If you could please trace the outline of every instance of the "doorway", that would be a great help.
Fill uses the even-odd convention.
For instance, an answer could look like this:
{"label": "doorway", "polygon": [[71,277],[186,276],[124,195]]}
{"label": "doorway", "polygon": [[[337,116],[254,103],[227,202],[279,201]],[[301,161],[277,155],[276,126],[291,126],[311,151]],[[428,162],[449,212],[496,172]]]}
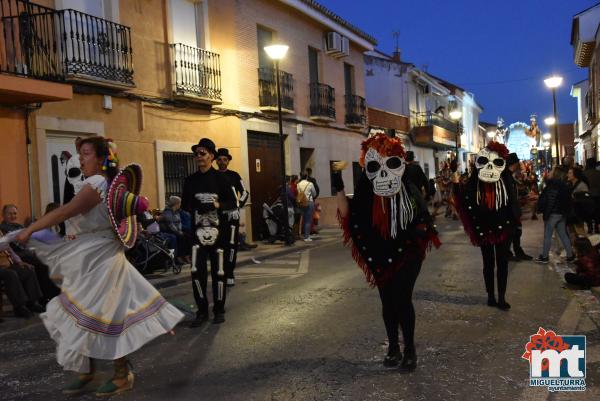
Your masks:
{"label": "doorway", "polygon": [[264,202],[269,206],[273,204],[278,197],[281,180],[281,160],[279,139],[277,135],[249,130],[247,135],[248,143],[249,176],[251,192],[251,201],[252,234],[254,240],[261,240],[266,238],[266,226],[263,220],[262,214],[263,210],[262,206]]}

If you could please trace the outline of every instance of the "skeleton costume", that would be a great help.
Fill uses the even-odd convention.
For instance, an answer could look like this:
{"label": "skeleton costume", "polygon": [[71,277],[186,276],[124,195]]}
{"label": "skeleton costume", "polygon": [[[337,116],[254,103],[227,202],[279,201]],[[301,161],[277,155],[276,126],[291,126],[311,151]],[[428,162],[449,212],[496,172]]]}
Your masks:
{"label": "skeleton costume", "polygon": [[[412,301],[412,291],[427,251],[433,243],[437,248],[440,243],[420,191],[414,185],[403,178],[405,169],[404,150],[399,139],[378,134],[363,142],[360,163],[364,168],[352,199],[348,199],[348,212],[346,216],[339,215],[344,234],[345,243],[351,246],[352,256],[364,273],[369,284],[378,288],[382,304],[383,317],[389,342],[388,354],[384,361],[385,366],[396,366],[402,361],[401,368],[410,372],[416,368],[416,353],[414,343],[415,313]],[[333,184],[339,190],[344,189],[340,174],[335,174]],[[399,345],[399,325],[402,330],[404,342],[404,360]]]}
{"label": "skeleton costume", "polygon": [[[192,248],[192,284],[194,295],[198,308],[198,318],[208,317],[207,283],[208,271],[207,263],[210,258],[213,299],[213,311],[216,323],[218,315],[222,320],[226,296],[224,253],[226,247],[228,228],[228,221],[223,211],[235,209],[237,204],[231,185],[224,175],[211,167],[206,173],[199,171],[187,177],[184,183],[182,197],[182,208],[191,213],[194,230],[194,240],[195,244]],[[192,152],[198,147],[204,147],[211,153],[216,154],[214,143],[204,137],[199,144],[192,147]],[[219,203],[220,209],[215,208],[215,202]]]}
{"label": "skeleton costume", "polygon": [[[250,193],[246,188],[241,177],[237,172],[228,169],[219,173],[226,175],[231,185],[234,195],[237,201],[236,207],[230,210],[224,210],[223,212],[227,219],[227,230],[225,250],[225,272],[228,286],[233,286],[235,282],[234,279],[234,271],[236,263],[239,240],[240,212],[248,199]],[[230,160],[233,160],[227,148],[219,148],[217,152],[217,157],[222,156],[226,156]]]}
{"label": "skeleton costume", "polygon": [[[481,248],[483,260],[483,271],[489,306],[497,306],[504,310],[509,310],[510,306],[505,299],[508,271],[508,249],[515,229],[518,224],[518,201],[510,187],[509,171],[505,170],[506,162],[509,152],[505,145],[492,141],[477,154],[475,166],[466,185],[454,184],[454,195],[456,206],[465,230],[473,244]],[[498,293],[498,301],[496,301],[494,283],[494,265],[497,269]]]}

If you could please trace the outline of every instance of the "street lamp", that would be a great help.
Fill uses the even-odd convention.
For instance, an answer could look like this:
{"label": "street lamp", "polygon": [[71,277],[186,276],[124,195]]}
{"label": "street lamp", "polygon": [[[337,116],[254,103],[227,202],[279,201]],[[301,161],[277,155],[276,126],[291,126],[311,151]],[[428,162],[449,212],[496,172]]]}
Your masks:
{"label": "street lamp", "polygon": [[460,120],[462,116],[462,113],[457,103],[455,107],[449,114],[451,119],[455,121],[456,121],[457,127],[456,132],[455,145],[456,161],[458,162],[459,149],[458,147],[460,131]]}
{"label": "street lamp", "polygon": [[548,117],[544,119],[544,123],[548,126],[550,126],[554,125],[556,121],[554,117]]}
{"label": "street lamp", "polygon": [[544,80],[545,85],[552,90],[553,100],[553,107],[554,127],[555,141],[557,156],[557,165],[560,165],[560,153],[558,131],[558,122],[556,100],[556,88],[562,84],[563,78],[559,76],[554,75]]}
{"label": "street lamp", "polygon": [[268,56],[273,60],[275,67],[275,71],[277,99],[279,134],[281,165],[281,199],[285,215],[285,241],[286,245],[291,245],[293,241],[289,225],[288,204],[286,186],[285,156],[282,117],[281,96],[280,81],[279,64],[280,60],[284,58],[289,48],[287,45],[279,44],[272,44],[274,45],[265,46],[264,49]]}

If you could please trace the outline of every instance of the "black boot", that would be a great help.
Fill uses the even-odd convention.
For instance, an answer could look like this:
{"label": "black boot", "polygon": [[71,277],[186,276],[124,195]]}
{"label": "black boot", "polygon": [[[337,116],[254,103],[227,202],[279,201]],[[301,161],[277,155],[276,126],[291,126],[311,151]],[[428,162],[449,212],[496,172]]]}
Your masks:
{"label": "black boot", "polygon": [[207,319],[208,321],[208,311],[199,311],[196,313],[196,317],[194,321],[190,324],[190,328],[195,328],[200,327]]}
{"label": "black boot", "polygon": [[498,304],[495,298],[494,294],[488,294],[488,298],[487,305],[491,307],[494,307],[498,305]]}
{"label": "black boot", "polygon": [[497,306],[498,308],[502,310],[507,311],[511,308],[511,306],[509,303],[508,304],[504,298],[500,298],[498,303]]}
{"label": "black boot", "polygon": [[402,359],[402,353],[401,353],[398,345],[392,347],[391,346],[388,348],[388,352],[386,356],[383,361],[383,365],[387,367],[395,367],[399,365],[399,364]]}
{"label": "black boot", "polygon": [[405,346],[404,355],[400,367],[400,373],[408,373],[412,372],[416,369],[417,365],[417,357],[415,348],[411,347],[407,348]]}

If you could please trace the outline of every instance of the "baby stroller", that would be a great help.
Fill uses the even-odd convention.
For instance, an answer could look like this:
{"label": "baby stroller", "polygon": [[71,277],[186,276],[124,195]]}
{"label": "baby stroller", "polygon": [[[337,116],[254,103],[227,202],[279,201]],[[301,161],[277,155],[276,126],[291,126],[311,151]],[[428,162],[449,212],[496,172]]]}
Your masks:
{"label": "baby stroller", "polygon": [[[267,227],[268,233],[268,237],[267,239],[269,243],[273,243],[278,240],[286,242],[285,219],[286,219],[285,210],[282,203],[279,198],[270,206],[263,202],[263,218]],[[291,234],[294,221],[294,213],[293,208],[288,207],[288,216],[287,214],[289,231]]]}
{"label": "baby stroller", "polygon": [[137,268],[140,273],[145,274],[151,273],[155,270],[160,269],[167,271],[171,268],[174,274],[180,274],[182,267],[176,263],[175,258],[174,251],[168,248],[166,240],[161,238],[156,234],[150,234],[146,235],[138,235],[135,246],[126,252],[126,256],[132,265]]}

